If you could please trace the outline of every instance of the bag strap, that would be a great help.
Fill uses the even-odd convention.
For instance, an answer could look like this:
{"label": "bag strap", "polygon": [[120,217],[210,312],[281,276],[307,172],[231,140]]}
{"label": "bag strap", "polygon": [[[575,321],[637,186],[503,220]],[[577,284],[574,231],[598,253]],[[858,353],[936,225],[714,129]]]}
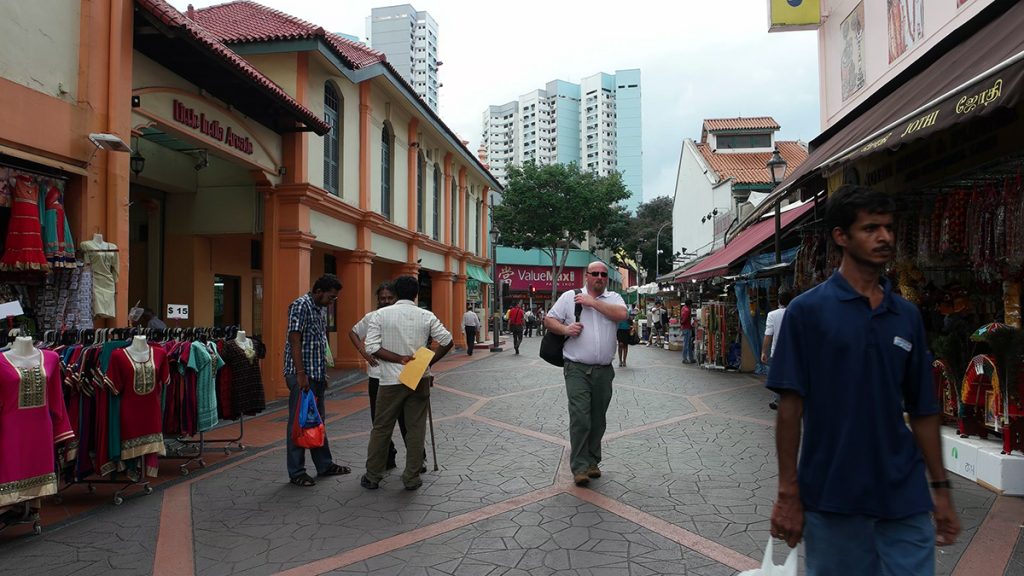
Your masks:
{"label": "bag strap", "polygon": [[[575,320],[578,324],[580,322],[580,318],[582,311],[582,305],[576,302],[574,311],[575,315]],[[575,289],[574,291],[576,295],[581,294],[582,290],[580,289]]]}

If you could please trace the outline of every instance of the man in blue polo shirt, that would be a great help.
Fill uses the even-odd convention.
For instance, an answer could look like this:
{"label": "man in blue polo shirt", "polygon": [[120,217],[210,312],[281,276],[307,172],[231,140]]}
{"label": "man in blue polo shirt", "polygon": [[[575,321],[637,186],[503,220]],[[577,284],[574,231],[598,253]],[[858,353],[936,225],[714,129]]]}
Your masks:
{"label": "man in blue polo shirt", "polygon": [[[934,575],[934,545],[952,544],[960,530],[941,457],[939,408],[933,389],[923,324],[917,308],[893,293],[882,273],[894,250],[893,221],[894,202],[890,196],[867,188],[843,186],[830,197],[825,220],[834,243],[844,251],[840,267],[827,281],[801,295],[789,304],[771,365],[766,387],[780,393],[776,435],[779,475],[778,495],[771,517],[771,534],[793,546],[805,539],[807,576]],[[909,429],[905,423],[903,413],[909,413]]]}

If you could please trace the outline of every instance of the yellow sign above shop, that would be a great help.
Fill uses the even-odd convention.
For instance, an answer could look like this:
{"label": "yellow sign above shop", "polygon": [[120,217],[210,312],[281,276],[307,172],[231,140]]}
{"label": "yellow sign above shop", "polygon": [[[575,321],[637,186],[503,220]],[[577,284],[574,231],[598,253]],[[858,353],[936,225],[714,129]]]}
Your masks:
{"label": "yellow sign above shop", "polygon": [[769,0],[769,32],[804,30],[813,30],[818,28],[821,22],[820,0]]}

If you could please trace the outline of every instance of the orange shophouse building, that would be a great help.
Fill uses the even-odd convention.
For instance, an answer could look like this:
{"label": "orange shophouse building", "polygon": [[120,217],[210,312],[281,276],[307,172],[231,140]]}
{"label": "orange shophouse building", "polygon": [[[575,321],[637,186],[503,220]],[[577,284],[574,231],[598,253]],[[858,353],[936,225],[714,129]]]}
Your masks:
{"label": "orange shophouse building", "polygon": [[[1,107],[0,160],[64,177],[69,220],[76,240],[98,233],[117,245],[121,273],[116,288],[116,315],[96,325],[126,326],[128,308],[139,302],[163,313],[169,306],[188,307],[188,319],[166,319],[170,326],[236,326],[264,339],[268,350],[263,372],[269,399],[287,394],[281,374],[287,306],[325,272],[337,272],[345,287],[335,309],[329,311],[331,344],[341,367],[361,367],[344,334],[372,305],[375,285],[403,273],[421,277],[421,304],[431,308],[464,346],[459,328],[466,300],[467,275],[485,276],[487,192],[498,187],[492,177],[377,53],[328,34],[314,26],[253,4],[228,4],[185,15],[161,0],[79,2],[63,0],[74,16],[56,22],[66,28],[67,46],[34,46],[32,57],[55,60],[24,67],[20,77],[1,80],[18,105]],[[46,91],[28,84],[34,69],[56,67],[69,59],[78,67],[55,75]],[[88,136],[94,132],[116,135],[133,149],[129,152],[96,151]],[[35,15],[51,30],[52,7]],[[292,39],[290,45],[268,40],[283,35]]]}

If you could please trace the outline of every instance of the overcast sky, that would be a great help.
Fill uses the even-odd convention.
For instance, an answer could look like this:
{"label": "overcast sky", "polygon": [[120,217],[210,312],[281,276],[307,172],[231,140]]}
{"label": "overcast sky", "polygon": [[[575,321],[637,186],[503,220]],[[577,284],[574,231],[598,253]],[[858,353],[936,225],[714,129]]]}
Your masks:
{"label": "overcast sky", "polygon": [[[820,130],[816,32],[767,33],[767,0],[654,0],[625,2],[604,0],[522,0],[515,2],[484,0],[414,0],[414,9],[430,12],[439,26],[440,116],[476,150],[480,140],[482,116],[488,105],[506,103],[557,78],[573,82],[597,72],[613,73],[616,69],[641,68],[644,170],[644,200],[673,193],[680,148],[683,138],[699,139],[703,118],[772,115],[782,127],[780,138],[810,141]],[[361,0],[264,0],[260,3],[336,31],[366,37],[365,20],[373,7],[392,3]],[[220,0],[191,0],[195,8],[224,3]],[[184,12],[189,0],[171,0],[172,5]]]}

